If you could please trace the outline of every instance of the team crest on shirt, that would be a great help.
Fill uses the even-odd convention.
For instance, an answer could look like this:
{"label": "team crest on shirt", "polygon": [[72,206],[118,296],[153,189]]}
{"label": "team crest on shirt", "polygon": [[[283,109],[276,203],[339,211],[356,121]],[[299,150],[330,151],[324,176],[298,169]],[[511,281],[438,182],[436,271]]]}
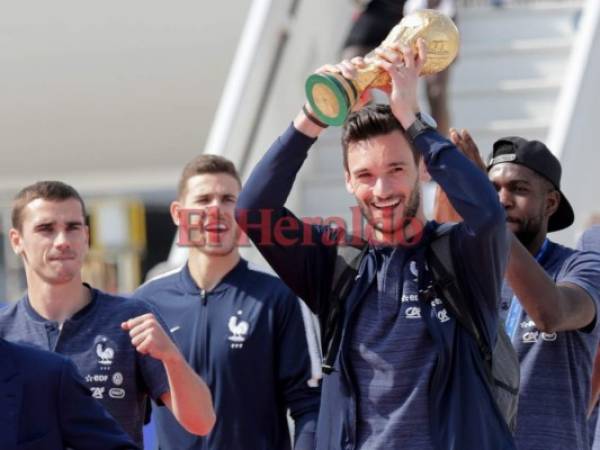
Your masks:
{"label": "team crest on shirt", "polygon": [[115,351],[113,347],[111,347],[108,338],[102,335],[98,335],[94,341],[95,349],[96,354],[98,358],[98,363],[102,366],[108,369],[112,365],[115,355]]}
{"label": "team crest on shirt", "polygon": [[231,348],[242,348],[244,343],[246,339],[249,328],[249,323],[243,320],[239,320],[239,316],[241,316],[242,312],[240,309],[237,313],[231,316],[228,322],[228,328],[230,333],[231,333],[228,339],[231,343]]}

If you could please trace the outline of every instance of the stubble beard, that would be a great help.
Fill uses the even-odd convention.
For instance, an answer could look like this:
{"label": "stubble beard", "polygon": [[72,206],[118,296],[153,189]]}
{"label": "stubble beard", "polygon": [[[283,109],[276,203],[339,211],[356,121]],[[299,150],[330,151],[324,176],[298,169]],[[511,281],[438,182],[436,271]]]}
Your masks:
{"label": "stubble beard", "polygon": [[[361,213],[368,223],[373,229],[386,234],[396,233],[400,230],[404,230],[415,219],[421,203],[421,195],[419,187],[419,182],[417,179],[409,196],[408,201],[405,202],[406,196],[404,196],[399,200],[406,203],[405,204],[402,217],[397,228],[395,225],[395,218],[392,214],[392,217],[384,222],[374,220],[370,213],[369,207],[362,202],[357,202],[359,206]],[[386,230],[385,222],[389,223],[392,229]]]}

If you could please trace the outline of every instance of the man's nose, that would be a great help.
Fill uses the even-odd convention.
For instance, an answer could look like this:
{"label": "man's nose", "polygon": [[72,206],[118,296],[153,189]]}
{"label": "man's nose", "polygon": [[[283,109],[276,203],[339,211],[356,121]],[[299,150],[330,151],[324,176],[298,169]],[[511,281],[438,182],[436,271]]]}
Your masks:
{"label": "man's nose", "polygon": [[509,191],[508,189],[502,188],[498,191],[499,200],[503,207],[507,209],[511,207],[513,204],[513,199],[512,195]]}
{"label": "man's nose", "polygon": [[206,208],[206,215],[208,219],[212,219],[213,220],[218,219],[219,215],[219,210],[218,201],[214,201],[216,202],[211,203],[211,205]]}
{"label": "man's nose", "polygon": [[390,184],[386,177],[379,177],[376,181],[373,190],[373,194],[377,197],[383,198],[387,198],[391,193]]}
{"label": "man's nose", "polygon": [[69,248],[70,244],[66,234],[64,231],[60,231],[62,232],[58,232],[54,240],[54,244],[56,248],[62,249]]}

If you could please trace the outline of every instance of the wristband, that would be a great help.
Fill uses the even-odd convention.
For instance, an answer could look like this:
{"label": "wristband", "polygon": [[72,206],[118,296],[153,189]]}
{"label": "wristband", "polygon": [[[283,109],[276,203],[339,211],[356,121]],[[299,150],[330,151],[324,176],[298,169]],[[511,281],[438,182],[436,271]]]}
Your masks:
{"label": "wristband", "polygon": [[305,116],[312,122],[318,126],[324,129],[328,127],[328,125],[322,122],[309,111],[306,107],[306,105],[302,105],[302,110]]}

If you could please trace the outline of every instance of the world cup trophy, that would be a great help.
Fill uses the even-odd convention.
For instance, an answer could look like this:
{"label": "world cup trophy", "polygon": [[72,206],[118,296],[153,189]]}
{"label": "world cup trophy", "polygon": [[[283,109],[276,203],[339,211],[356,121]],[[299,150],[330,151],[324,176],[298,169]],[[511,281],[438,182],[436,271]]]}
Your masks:
{"label": "world cup trophy", "polygon": [[[311,108],[319,120],[329,125],[337,126],[342,125],[356,102],[364,91],[371,88],[382,88],[388,86],[391,81],[387,72],[379,68],[376,64],[378,58],[374,50],[364,56],[366,66],[357,70],[357,76],[351,80],[345,78],[339,73],[327,72],[314,74],[308,77],[305,86],[306,96]],[[427,59],[419,75],[426,75],[439,72],[447,68],[457,55],[459,44],[459,32],[451,18],[436,10],[425,9],[417,11],[406,16],[394,27],[379,47],[384,47],[399,43],[416,51],[416,42],[418,38],[424,38],[427,49]]]}

